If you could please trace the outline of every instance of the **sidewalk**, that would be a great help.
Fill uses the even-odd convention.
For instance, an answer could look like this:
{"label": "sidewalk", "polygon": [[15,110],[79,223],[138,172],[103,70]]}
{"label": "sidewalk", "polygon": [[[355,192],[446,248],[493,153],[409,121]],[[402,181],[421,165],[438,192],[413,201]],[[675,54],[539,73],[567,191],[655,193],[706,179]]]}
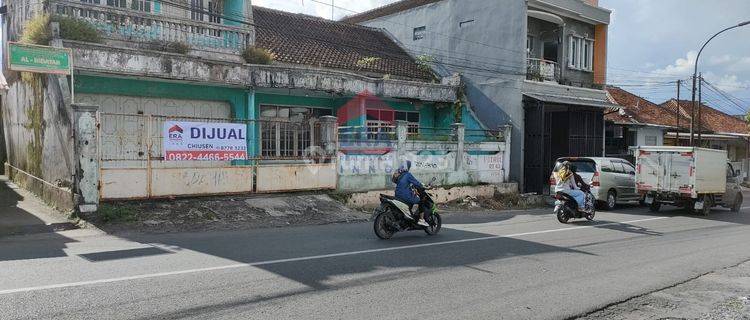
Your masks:
{"label": "sidewalk", "polygon": [[9,182],[5,176],[0,176],[0,238],[7,236],[31,234],[48,233],[67,230],[77,229],[78,227],[65,218],[64,214],[56,212],[42,203],[32,195]]}
{"label": "sidewalk", "polygon": [[750,319],[750,262],[746,262],[739,265],[710,273],[672,287],[634,298],[619,304],[614,305],[581,318],[579,320],[613,319],[618,320],[655,319],[694,319],[717,320],[740,320]]}

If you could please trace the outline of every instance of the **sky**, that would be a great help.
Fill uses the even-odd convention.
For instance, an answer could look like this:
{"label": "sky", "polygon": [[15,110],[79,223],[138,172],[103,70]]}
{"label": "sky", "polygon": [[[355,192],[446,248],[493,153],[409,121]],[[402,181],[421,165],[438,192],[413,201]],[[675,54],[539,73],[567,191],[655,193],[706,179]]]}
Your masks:
{"label": "sky", "polygon": [[[612,10],[612,19],[609,30],[608,57],[608,83],[622,87],[656,103],[660,103],[676,96],[676,80],[681,79],[690,80],[697,53],[702,43],[715,33],[725,28],[750,19],[750,0],[600,0],[600,6]],[[750,106],[750,26],[728,31],[710,42],[700,57],[699,68],[708,82],[715,86],[718,90],[704,86],[703,99],[707,104],[730,114],[745,114]],[[255,5],[331,18],[331,1],[335,1],[333,17],[338,19],[355,11],[360,12],[390,3],[395,0],[252,0]],[[689,99],[690,88],[683,87],[680,98]]]}

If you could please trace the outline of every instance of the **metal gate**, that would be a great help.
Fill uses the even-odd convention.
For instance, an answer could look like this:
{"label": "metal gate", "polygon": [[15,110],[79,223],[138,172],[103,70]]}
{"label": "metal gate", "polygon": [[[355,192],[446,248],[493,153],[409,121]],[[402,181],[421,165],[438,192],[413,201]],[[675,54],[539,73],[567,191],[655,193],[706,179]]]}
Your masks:
{"label": "metal gate", "polygon": [[[213,195],[259,192],[274,192],[321,189],[336,189],[335,157],[324,157],[318,152],[321,134],[320,123],[310,122],[306,126],[272,121],[230,119],[226,118],[184,117],[99,112],[97,116],[100,189],[100,198],[105,199],[135,199],[180,196]],[[248,129],[249,161],[165,161],[163,154],[163,126],[165,121],[182,121],[212,123],[243,123]],[[271,137],[263,136],[271,127],[275,133],[282,132]]]}

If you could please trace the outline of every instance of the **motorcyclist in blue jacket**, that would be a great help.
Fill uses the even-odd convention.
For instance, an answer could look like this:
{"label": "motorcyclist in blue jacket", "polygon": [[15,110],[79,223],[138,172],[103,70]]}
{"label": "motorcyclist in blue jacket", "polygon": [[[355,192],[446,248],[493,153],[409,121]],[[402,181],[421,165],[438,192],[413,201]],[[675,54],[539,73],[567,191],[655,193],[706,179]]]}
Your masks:
{"label": "motorcyclist in blue jacket", "polygon": [[411,161],[407,161],[401,165],[393,177],[393,182],[396,183],[395,196],[398,200],[410,206],[419,205],[418,209],[421,211],[418,221],[418,224],[422,226],[429,226],[425,220],[429,209],[423,206],[419,197],[412,189],[414,187],[424,189],[424,186],[409,172],[411,165]]}

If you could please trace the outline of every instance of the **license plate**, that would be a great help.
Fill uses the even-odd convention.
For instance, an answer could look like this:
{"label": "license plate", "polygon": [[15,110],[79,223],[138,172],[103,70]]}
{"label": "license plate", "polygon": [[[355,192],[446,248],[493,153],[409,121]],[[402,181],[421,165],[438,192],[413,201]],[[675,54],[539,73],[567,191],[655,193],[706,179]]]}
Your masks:
{"label": "license plate", "polygon": [[645,203],[651,205],[649,204],[653,204],[654,200],[655,199],[651,196],[647,196],[644,201]]}

